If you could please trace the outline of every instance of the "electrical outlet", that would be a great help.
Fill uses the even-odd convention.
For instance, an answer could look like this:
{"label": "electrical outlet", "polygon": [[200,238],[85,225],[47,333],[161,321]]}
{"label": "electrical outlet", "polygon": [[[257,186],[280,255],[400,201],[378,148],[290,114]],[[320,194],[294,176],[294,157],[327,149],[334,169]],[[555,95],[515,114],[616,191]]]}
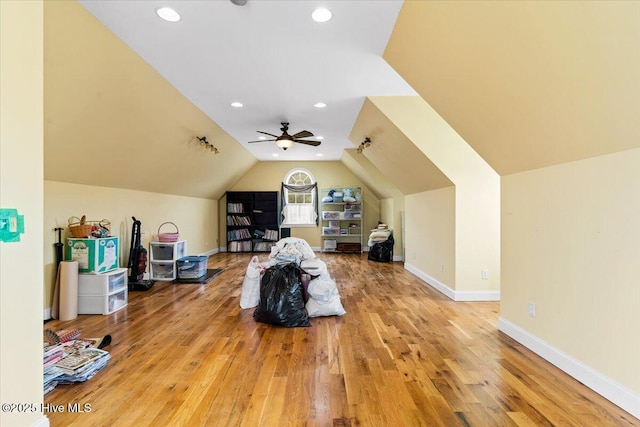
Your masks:
{"label": "electrical outlet", "polygon": [[487,269],[483,269],[481,273],[481,275],[482,279],[486,280],[487,278],[488,280],[489,272]]}
{"label": "electrical outlet", "polygon": [[529,302],[528,305],[528,312],[529,316],[534,317],[536,317],[536,304],[533,302]]}
{"label": "electrical outlet", "polygon": [[444,266],[445,265],[441,264],[439,266],[439,271],[442,272],[444,271]]}

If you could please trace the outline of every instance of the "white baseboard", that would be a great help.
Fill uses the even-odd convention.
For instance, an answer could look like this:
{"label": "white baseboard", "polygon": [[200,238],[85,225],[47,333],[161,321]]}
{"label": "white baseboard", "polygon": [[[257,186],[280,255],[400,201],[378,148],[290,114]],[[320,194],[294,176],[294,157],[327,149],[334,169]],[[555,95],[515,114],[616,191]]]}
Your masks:
{"label": "white baseboard", "polygon": [[395,261],[400,262],[404,261],[404,257],[401,255],[393,255],[392,261]]}
{"label": "white baseboard", "polygon": [[207,251],[203,253],[199,254],[199,256],[210,256],[215,254],[219,252],[220,252],[220,248],[214,248],[214,249]]}
{"label": "white baseboard", "polygon": [[43,321],[49,320],[52,319],[51,312],[51,307],[47,307],[49,308],[45,308],[43,312]]}
{"label": "white baseboard", "polygon": [[500,291],[494,290],[455,291],[443,283],[416,268],[410,264],[405,262],[405,269],[415,275],[429,285],[454,301],[500,301]]}
{"label": "white baseboard", "polygon": [[640,419],[640,395],[604,375],[551,345],[506,319],[499,317],[498,322],[498,329],[523,345],[544,359],[548,361],[566,373],[635,417]]}

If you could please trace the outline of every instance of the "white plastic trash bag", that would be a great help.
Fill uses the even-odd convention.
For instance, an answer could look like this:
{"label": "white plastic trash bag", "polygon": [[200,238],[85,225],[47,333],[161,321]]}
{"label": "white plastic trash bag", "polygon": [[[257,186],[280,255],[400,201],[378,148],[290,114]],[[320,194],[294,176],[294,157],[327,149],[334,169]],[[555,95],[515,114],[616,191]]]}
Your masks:
{"label": "white plastic trash bag", "polygon": [[263,266],[259,261],[258,256],[253,256],[249,264],[243,281],[240,303],[241,308],[244,309],[255,307],[259,304],[260,294],[260,287],[261,273]]}
{"label": "white plastic trash bag", "polygon": [[324,275],[310,281],[307,290],[309,298],[305,306],[309,317],[329,316],[336,315],[340,316],[346,313],[340,299],[336,284],[330,277]]}

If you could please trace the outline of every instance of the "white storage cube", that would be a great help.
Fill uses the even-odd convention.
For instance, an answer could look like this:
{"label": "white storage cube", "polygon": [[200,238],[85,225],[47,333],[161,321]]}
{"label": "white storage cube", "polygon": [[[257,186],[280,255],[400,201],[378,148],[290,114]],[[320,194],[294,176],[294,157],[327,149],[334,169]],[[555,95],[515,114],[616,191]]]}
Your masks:
{"label": "white storage cube", "polygon": [[127,275],[128,271],[127,268],[120,268],[110,272],[94,275],[79,274],[78,279],[78,295],[106,295],[123,289],[127,289],[128,281]]}
{"label": "white storage cube", "polygon": [[150,264],[150,272],[152,280],[172,280],[176,279],[176,263],[172,261],[166,261],[162,262],[156,261],[152,261]]}
{"label": "white storage cube", "polygon": [[330,251],[335,250],[336,250],[337,246],[337,240],[330,239],[326,239],[325,241],[324,239],[324,250]]}
{"label": "white storage cube", "polygon": [[176,260],[185,256],[187,252],[186,245],[186,241],[171,242],[150,242],[150,261],[167,261]]}
{"label": "white storage cube", "polygon": [[102,315],[110,314],[126,306],[128,302],[128,293],[127,289],[122,289],[124,290],[108,295],[79,295],[78,300],[78,314],[104,314]]}

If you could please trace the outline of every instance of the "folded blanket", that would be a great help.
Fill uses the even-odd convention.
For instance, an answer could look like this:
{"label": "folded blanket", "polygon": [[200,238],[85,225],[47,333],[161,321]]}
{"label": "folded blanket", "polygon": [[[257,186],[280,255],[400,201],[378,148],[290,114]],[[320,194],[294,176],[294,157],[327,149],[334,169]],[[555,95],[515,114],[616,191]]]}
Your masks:
{"label": "folded blanket", "polygon": [[368,242],[368,246],[371,246],[376,243],[386,241],[391,235],[391,230],[381,230],[375,229],[377,230],[372,230],[371,234],[370,234]]}

